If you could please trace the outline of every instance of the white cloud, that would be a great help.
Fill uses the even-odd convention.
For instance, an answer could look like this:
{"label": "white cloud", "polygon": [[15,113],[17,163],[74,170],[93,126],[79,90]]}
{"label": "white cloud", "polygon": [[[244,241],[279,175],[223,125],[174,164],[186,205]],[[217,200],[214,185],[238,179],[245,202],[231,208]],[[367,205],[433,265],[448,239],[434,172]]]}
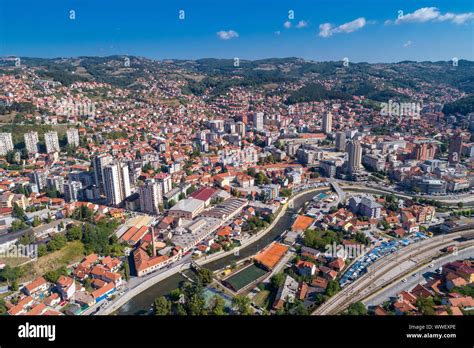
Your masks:
{"label": "white cloud", "polygon": [[425,7],[416,10],[414,12],[399,16],[395,21],[389,20],[385,21],[386,25],[392,24],[415,23],[438,22],[443,22],[447,21],[456,24],[463,24],[470,20],[474,19],[474,12],[470,12],[458,14],[448,12],[443,15],[438,8],[434,7]]}
{"label": "white cloud", "polygon": [[333,34],[346,33],[351,33],[355,31],[364,27],[367,23],[365,17],[360,17],[350,22],[348,22],[336,27],[333,26],[329,23],[324,23],[319,26],[320,31],[319,36],[326,38],[332,36]]}
{"label": "white cloud", "polygon": [[284,22],[283,26],[287,29],[291,28],[292,24],[290,21],[285,21],[287,22]]}
{"label": "white cloud", "polygon": [[319,36],[324,37],[328,37],[332,35],[331,30],[332,27],[330,23],[323,23],[325,24],[320,24],[319,29],[320,29]]}
{"label": "white cloud", "polygon": [[455,24],[463,24],[468,21],[474,19],[474,12],[470,12],[466,13],[459,14],[447,13],[441,16],[437,19],[440,21],[450,21]]}
{"label": "white cloud", "polygon": [[303,28],[308,27],[308,22],[304,20],[300,20],[296,26],[296,28]]}
{"label": "white cloud", "polygon": [[239,37],[239,35],[236,31],[232,30],[228,30],[230,31],[220,31],[216,33],[219,38],[223,40],[228,40],[230,39]]}
{"label": "white cloud", "polygon": [[412,43],[410,40],[408,41],[403,44],[403,47],[408,47],[412,45]]}

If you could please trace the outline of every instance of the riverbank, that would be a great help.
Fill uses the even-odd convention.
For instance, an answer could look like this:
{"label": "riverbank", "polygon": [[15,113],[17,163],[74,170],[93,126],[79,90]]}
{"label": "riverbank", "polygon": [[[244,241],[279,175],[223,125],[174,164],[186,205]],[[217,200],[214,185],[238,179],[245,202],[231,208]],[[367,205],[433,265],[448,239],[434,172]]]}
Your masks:
{"label": "riverbank", "polygon": [[[291,216],[287,216],[288,208],[292,202],[296,210],[300,208],[306,202],[313,197],[305,197],[320,191],[326,191],[332,189],[328,186],[318,187],[299,192],[291,198],[288,201],[281,209],[272,223],[263,230],[246,240],[244,244],[229,251],[223,251],[195,261],[196,263],[212,270],[220,269],[234,260],[236,261],[250,256],[264,248],[291,226]],[[169,282],[175,284],[174,288],[178,287],[180,282],[184,280],[183,277],[178,274],[179,270],[174,270],[175,266],[163,274],[157,274],[143,283],[139,285],[141,291],[133,291],[135,288],[126,293],[116,300],[119,306],[111,302],[104,309],[96,314],[106,315],[114,312],[118,310],[118,314],[131,314],[148,309],[152,302],[150,299],[163,295],[171,285],[167,284],[166,289],[160,287],[160,283],[172,277]],[[130,302],[135,302],[126,308],[122,308]],[[143,300],[139,298],[143,294]],[[149,295],[153,292],[153,296]],[[144,291],[150,289],[150,291]]]}

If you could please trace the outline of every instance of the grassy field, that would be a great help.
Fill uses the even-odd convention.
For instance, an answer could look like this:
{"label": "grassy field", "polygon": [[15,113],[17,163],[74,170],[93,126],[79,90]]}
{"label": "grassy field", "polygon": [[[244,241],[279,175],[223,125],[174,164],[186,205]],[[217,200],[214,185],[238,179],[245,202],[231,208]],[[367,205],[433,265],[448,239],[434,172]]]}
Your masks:
{"label": "grassy field", "polygon": [[66,266],[72,263],[80,261],[84,256],[84,249],[83,244],[79,241],[68,242],[68,243],[63,249],[50,253],[41,257],[36,261],[29,264],[25,267],[25,273],[21,279],[22,282],[33,279],[49,271],[57,269],[63,266]]}
{"label": "grassy field", "polygon": [[269,299],[271,292],[268,290],[263,290],[254,296],[253,301],[256,305],[260,307],[266,308],[268,307]]}
{"label": "grassy field", "polygon": [[19,266],[29,261],[31,259],[27,257],[2,257],[4,258],[0,258],[0,264],[4,264],[13,267]]}

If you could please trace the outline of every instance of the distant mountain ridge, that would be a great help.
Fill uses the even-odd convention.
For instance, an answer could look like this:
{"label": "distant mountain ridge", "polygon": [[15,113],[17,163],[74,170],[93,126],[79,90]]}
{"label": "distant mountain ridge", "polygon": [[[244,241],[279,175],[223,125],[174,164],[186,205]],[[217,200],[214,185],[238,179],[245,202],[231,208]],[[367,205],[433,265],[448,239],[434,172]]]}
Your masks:
{"label": "distant mountain ridge", "polygon": [[[294,57],[247,60],[207,58],[194,60],[169,59],[165,60],[155,60],[143,57],[114,55],[106,57],[42,58],[20,57],[22,65],[33,68],[40,77],[55,80],[67,85],[77,81],[93,81],[109,83],[117,87],[134,89],[143,87],[140,79],[148,79],[164,75],[167,79],[184,78],[189,83],[183,89],[183,93],[201,95],[206,91],[212,90],[214,96],[223,93],[231,87],[258,87],[271,84],[280,84],[286,82],[301,82],[305,85],[304,89],[297,91],[286,100],[289,104],[301,101],[318,100],[322,98],[345,98],[352,95],[362,95],[377,101],[385,101],[391,98],[403,99],[403,94],[397,93],[395,89],[411,88],[416,89],[427,83],[439,86],[446,86],[458,89],[469,95],[474,93],[474,61],[459,60],[456,67],[452,61],[424,62],[403,61],[396,63],[350,63],[345,67],[342,61],[316,62]],[[15,73],[6,69],[15,65],[15,59],[2,58],[0,62],[0,72]],[[320,81],[334,81],[334,87],[330,91],[320,85]]]}

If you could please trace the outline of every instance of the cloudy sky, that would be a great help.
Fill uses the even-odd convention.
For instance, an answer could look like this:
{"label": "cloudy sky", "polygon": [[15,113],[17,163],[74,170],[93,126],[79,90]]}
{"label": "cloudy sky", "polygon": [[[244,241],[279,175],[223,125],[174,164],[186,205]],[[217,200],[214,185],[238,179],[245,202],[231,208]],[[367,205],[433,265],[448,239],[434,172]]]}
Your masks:
{"label": "cloudy sky", "polygon": [[274,57],[299,57],[316,60],[340,60],[345,57],[354,62],[391,62],[405,60],[449,60],[454,57],[474,60],[474,2],[467,0],[431,1],[421,0],[228,0],[45,0],[0,0],[0,55],[49,57],[91,55],[129,54],[161,59],[170,58],[201,58],[205,57],[255,59]]}

